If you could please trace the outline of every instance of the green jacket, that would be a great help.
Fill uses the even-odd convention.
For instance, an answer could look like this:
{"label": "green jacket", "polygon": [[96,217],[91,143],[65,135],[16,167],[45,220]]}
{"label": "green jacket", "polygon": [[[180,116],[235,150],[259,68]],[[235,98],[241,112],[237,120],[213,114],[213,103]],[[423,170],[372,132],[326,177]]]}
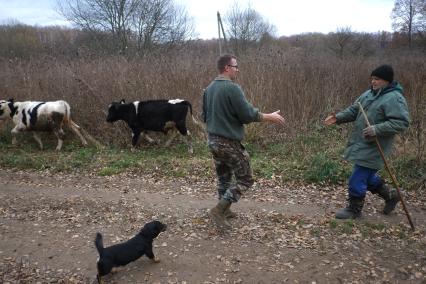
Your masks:
{"label": "green jacket", "polygon": [[376,92],[369,90],[363,93],[354,103],[346,109],[336,114],[338,124],[350,122],[354,121],[354,127],[344,153],[344,158],[358,165],[369,168],[378,170],[384,167],[384,163],[381,158],[374,139],[367,139],[363,137],[362,130],[367,127],[367,124],[357,102],[360,102],[364,109],[371,125],[374,125],[377,137],[386,157],[391,151],[394,138],[395,135],[402,132],[408,128],[409,124],[409,113],[406,101],[402,94],[403,92],[401,85],[394,81],[386,87]]}
{"label": "green jacket", "polygon": [[207,131],[209,134],[213,134],[228,138],[229,139],[240,141],[244,139],[244,125],[252,122],[256,122],[261,120],[260,114],[258,109],[253,107],[247,100],[244,93],[239,85],[224,77],[218,76],[205,90],[203,96],[203,117],[204,121],[207,125]]}

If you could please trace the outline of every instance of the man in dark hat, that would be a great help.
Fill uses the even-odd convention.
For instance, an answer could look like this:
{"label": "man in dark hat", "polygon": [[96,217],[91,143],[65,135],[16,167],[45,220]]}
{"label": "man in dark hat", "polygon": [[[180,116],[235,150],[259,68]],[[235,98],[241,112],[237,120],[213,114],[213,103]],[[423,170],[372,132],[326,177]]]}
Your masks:
{"label": "man in dark hat", "polygon": [[[400,84],[395,81],[393,68],[389,65],[382,65],[371,71],[371,88],[362,94],[351,106],[336,114],[329,115],[324,121],[325,125],[340,124],[354,121],[354,127],[344,153],[344,158],[353,163],[353,171],[348,183],[348,205],[336,213],[335,217],[339,219],[354,219],[360,217],[367,191],[378,195],[385,200],[384,214],[390,214],[400,200],[396,189],[388,187],[384,181],[377,173],[384,165],[373,137],[377,138],[386,156],[390,153],[395,135],[407,129],[409,125],[409,113],[406,101],[403,95],[403,90]],[[368,126],[358,104],[362,105],[372,126]]]}

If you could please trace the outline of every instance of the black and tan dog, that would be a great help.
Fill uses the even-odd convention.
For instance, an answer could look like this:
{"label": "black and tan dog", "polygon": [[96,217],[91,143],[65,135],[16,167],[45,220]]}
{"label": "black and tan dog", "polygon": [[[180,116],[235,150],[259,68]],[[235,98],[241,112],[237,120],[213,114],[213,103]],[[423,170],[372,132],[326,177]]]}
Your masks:
{"label": "black and tan dog", "polygon": [[153,221],[144,225],[138,234],[129,240],[123,243],[104,248],[103,243],[102,234],[97,233],[95,241],[95,245],[99,254],[99,258],[97,262],[97,268],[98,272],[97,277],[98,282],[101,283],[101,277],[110,273],[113,267],[123,266],[145,255],[155,262],[159,262],[159,259],[154,256],[152,245],[154,239],[162,232],[166,230],[167,226],[159,221]]}

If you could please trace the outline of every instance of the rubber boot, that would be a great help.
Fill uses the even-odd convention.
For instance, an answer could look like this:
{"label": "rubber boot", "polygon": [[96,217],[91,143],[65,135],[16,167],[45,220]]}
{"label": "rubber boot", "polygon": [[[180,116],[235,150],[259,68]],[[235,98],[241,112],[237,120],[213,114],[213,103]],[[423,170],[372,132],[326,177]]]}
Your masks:
{"label": "rubber boot", "polygon": [[226,219],[236,218],[237,216],[238,215],[234,212],[230,210],[230,208],[226,209],[228,210],[225,210],[224,214]]}
{"label": "rubber boot", "polygon": [[341,209],[335,214],[335,218],[340,219],[355,219],[361,217],[361,213],[364,203],[364,197],[360,198],[352,196],[349,196],[348,200],[348,204],[346,208]]}
{"label": "rubber boot", "polygon": [[385,200],[385,205],[383,211],[384,215],[389,215],[395,208],[397,204],[400,200],[400,196],[395,188],[392,188],[385,184],[384,184],[379,188],[377,190],[377,194]]}
{"label": "rubber boot", "polygon": [[[230,210],[230,206],[227,210],[225,210],[224,214],[226,219],[236,218],[237,216],[238,215],[234,212]],[[223,195],[224,194],[221,194],[220,190],[219,193],[219,200],[222,199]]]}
{"label": "rubber boot", "polygon": [[230,205],[231,207],[231,202],[225,199],[220,199],[220,200],[216,206],[209,211],[209,215],[212,220],[218,227],[225,228],[231,228],[230,224],[226,219],[225,215],[225,211],[229,210]]}

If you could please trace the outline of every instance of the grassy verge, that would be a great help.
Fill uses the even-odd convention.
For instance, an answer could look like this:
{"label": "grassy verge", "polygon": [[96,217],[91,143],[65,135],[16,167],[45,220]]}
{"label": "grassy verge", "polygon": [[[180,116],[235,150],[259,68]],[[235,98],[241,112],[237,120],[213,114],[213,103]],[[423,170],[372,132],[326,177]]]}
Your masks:
{"label": "grassy verge", "polygon": [[[0,167],[23,169],[49,170],[55,172],[89,172],[104,176],[113,175],[128,171],[144,174],[151,174],[161,177],[201,177],[214,178],[215,174],[211,157],[205,142],[197,140],[194,144],[195,155],[191,155],[187,153],[186,145],[178,143],[169,148],[156,145],[143,145],[137,152],[111,146],[100,149],[93,147],[82,148],[78,143],[67,140],[61,153],[54,151],[55,145],[55,139],[46,140],[45,150],[40,151],[33,140],[24,138],[19,147],[10,145],[10,137],[0,136],[0,146],[2,150],[0,157]],[[245,145],[251,156],[252,166],[256,179],[272,180],[277,182],[298,181],[317,183],[345,183],[350,174],[351,165],[340,158],[344,148],[345,138],[335,138],[345,136],[337,133],[338,129],[332,129],[325,132],[319,132],[309,135],[301,135],[290,140],[264,144],[247,142]],[[408,190],[415,189],[426,169],[425,161],[419,161],[412,157],[405,155],[392,161],[400,184]]]}

